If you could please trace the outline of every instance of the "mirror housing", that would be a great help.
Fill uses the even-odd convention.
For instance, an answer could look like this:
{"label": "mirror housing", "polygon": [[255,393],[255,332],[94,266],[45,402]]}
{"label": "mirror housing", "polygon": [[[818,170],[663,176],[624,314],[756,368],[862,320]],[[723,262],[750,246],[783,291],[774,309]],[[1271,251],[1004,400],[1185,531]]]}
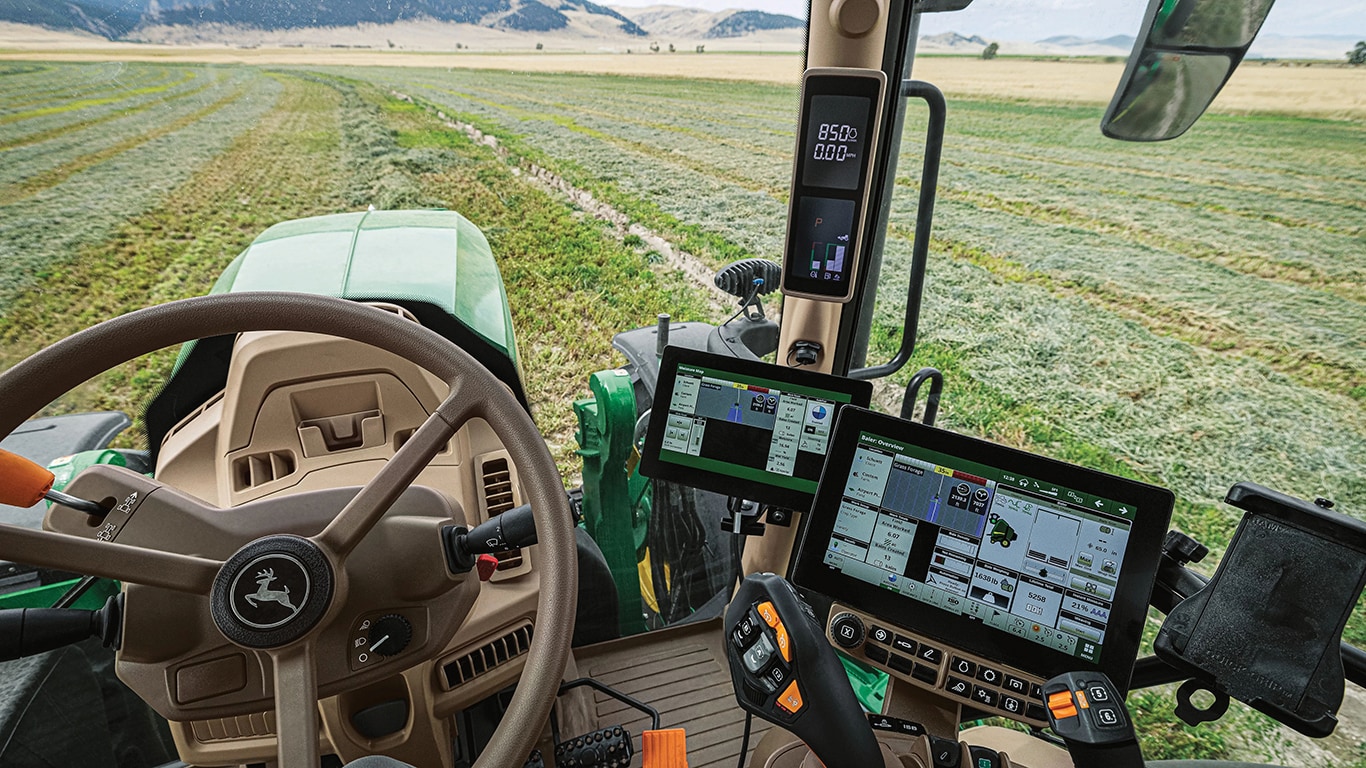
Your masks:
{"label": "mirror housing", "polygon": [[1210,105],[1244,57],[1275,0],[1151,0],[1123,76],[1100,125],[1107,137],[1129,141],[1163,141],[1181,136]]}

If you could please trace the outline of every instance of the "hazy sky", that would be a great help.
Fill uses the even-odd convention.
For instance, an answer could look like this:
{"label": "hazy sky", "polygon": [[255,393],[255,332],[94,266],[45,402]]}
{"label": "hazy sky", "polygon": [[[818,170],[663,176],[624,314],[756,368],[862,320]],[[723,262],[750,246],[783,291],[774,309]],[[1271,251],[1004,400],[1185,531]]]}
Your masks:
{"label": "hazy sky", "polygon": [[[1147,0],[976,0],[964,11],[926,15],[922,23],[922,35],[952,31],[1004,40],[1031,41],[1057,35],[1074,35],[1096,39],[1118,34],[1134,35],[1146,8]],[[1366,0],[1277,0],[1263,28],[1263,33],[1294,36],[1323,34],[1338,36],[1351,35],[1366,38]],[[610,5],[641,6],[664,4],[694,6],[713,10],[739,7],[805,17],[806,0],[614,0]]]}

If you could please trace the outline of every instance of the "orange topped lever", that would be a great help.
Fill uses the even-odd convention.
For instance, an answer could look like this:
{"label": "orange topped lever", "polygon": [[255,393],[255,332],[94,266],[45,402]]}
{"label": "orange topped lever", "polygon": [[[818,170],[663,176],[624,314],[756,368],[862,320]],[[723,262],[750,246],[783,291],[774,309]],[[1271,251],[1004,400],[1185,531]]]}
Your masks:
{"label": "orange topped lever", "polygon": [[42,501],[51,490],[55,479],[53,473],[33,462],[19,455],[0,449],[0,503],[23,508],[31,507]]}
{"label": "orange topped lever", "polygon": [[103,515],[109,511],[102,505],[52,490],[55,478],[52,472],[19,455],[0,449],[0,503],[23,508],[31,507],[46,499],[63,506],[93,515]]}

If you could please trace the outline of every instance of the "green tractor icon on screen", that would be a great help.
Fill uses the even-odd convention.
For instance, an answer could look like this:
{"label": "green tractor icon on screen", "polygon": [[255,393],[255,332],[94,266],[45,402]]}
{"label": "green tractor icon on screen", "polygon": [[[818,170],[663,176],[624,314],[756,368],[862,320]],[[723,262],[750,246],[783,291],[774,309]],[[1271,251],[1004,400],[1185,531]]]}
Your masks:
{"label": "green tractor icon on screen", "polygon": [[1004,548],[1008,548],[1012,542],[1018,539],[1018,534],[1009,524],[1004,518],[996,517],[994,524],[990,532],[989,539],[990,543],[994,544],[998,544]]}

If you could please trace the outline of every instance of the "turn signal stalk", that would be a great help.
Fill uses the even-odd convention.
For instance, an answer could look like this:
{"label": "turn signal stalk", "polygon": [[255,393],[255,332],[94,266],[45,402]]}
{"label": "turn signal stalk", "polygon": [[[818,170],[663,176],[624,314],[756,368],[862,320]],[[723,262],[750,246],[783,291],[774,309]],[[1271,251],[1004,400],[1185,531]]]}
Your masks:
{"label": "turn signal stalk", "polygon": [[476,566],[478,556],[530,546],[538,543],[534,519],[530,505],[522,505],[505,511],[472,529],[467,529],[462,526],[445,526],[442,530],[449,569],[453,573],[465,573]]}

